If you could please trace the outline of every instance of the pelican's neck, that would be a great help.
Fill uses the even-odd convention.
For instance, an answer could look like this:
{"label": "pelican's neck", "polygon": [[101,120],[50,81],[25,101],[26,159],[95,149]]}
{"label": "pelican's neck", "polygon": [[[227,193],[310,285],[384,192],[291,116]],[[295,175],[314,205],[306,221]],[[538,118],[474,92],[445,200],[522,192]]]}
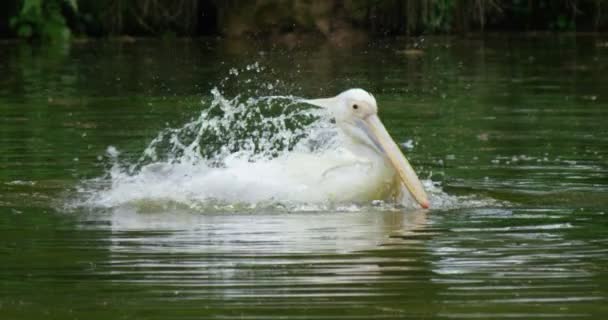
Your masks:
{"label": "pelican's neck", "polygon": [[366,161],[376,164],[385,164],[387,160],[385,156],[378,151],[378,150],[368,143],[360,140],[355,135],[349,134],[345,132],[349,128],[344,128],[340,132],[341,137],[344,142],[346,148],[352,153],[356,156],[361,158]]}

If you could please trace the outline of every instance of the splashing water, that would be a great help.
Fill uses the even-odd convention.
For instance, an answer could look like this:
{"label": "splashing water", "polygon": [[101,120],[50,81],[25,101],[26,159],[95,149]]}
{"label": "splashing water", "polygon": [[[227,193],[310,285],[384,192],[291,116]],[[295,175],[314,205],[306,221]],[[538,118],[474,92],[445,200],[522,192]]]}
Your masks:
{"label": "splashing water", "polygon": [[[366,206],[388,209],[404,206],[415,206],[407,197],[393,204],[382,201],[381,193],[384,186],[370,187],[370,177],[374,176],[374,167],[348,151],[326,111],[300,106],[296,97],[279,95],[248,97],[240,95],[227,99],[221,89],[215,88],[211,91],[212,100],[197,117],[181,127],[162,130],[149,144],[136,162],[120,161],[120,153],[113,145],[106,151],[112,165],[105,176],[85,182],[80,189],[82,196],[79,205],[109,208],[130,205],[151,209],[155,208],[166,209],[168,205],[204,211],[265,210],[272,208],[291,211],[329,210],[350,211]],[[450,196],[429,180],[424,182],[434,208],[447,208],[461,205],[463,201],[469,206],[480,206],[486,203]],[[241,70],[232,69],[220,88],[232,77],[237,78],[245,72],[260,72],[260,67],[256,64]],[[369,194],[370,189],[378,194]]]}

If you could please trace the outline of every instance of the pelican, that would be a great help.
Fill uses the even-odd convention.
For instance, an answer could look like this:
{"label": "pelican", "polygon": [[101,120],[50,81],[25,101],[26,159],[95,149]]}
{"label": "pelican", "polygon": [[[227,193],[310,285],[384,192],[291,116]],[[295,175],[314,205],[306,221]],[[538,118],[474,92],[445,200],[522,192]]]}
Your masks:
{"label": "pelican", "polygon": [[233,204],[245,203],[249,204],[282,203],[300,208],[314,208],[316,204],[349,204],[380,200],[391,200],[404,204],[410,204],[408,193],[422,208],[428,208],[430,204],[426,193],[414,170],[391,137],[378,117],[376,99],[363,89],[350,89],[332,98],[312,99],[296,99],[296,101],[323,108],[334,119],[339,137],[335,137],[332,130],[331,141],[320,142],[321,149],[311,148],[308,142],[317,141],[303,139],[301,145],[297,145],[291,150],[269,159],[264,158],[253,161],[238,152],[225,157],[221,167],[203,162],[186,160],[178,163],[160,161],[144,165],[139,172],[132,174],[112,171],[112,187],[98,194],[90,201],[105,206],[115,206],[149,199],[199,205],[209,202],[215,209],[215,202]]}
{"label": "pelican", "polygon": [[401,183],[417,203],[423,208],[429,208],[430,204],[426,193],[414,170],[397,145],[391,137],[377,115],[378,108],[374,96],[362,89],[357,88],[347,90],[332,98],[308,99],[302,99],[301,102],[328,110],[346,141],[350,151],[369,161],[374,165],[381,167],[381,176],[392,178],[397,182],[401,191]]}

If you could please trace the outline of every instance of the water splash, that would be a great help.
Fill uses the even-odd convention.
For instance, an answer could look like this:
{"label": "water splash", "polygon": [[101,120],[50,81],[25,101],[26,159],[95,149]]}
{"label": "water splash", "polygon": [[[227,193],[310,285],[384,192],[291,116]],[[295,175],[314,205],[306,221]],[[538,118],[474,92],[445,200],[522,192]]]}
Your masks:
{"label": "water splash", "polygon": [[225,98],[218,89],[211,90],[212,100],[209,106],[201,112],[198,117],[179,128],[163,130],[153,139],[137,162],[129,167],[129,173],[134,173],[150,163],[160,163],[179,164],[188,163],[197,165],[203,163],[222,167],[230,158],[244,158],[251,162],[275,158],[293,149],[300,140],[307,135],[307,131],[317,132],[321,123],[313,121],[323,114],[313,109],[295,108],[296,98],[289,96],[266,96],[254,98],[237,96],[231,99]]}
{"label": "water splash", "polygon": [[[110,146],[106,152],[111,166],[103,177],[87,181],[79,188],[79,206],[111,208],[123,206],[133,206],[147,210],[165,210],[169,208],[187,208],[205,212],[274,210],[283,211],[353,211],[361,208],[398,209],[404,206],[415,207],[407,198],[397,203],[378,200],[370,201],[363,199],[383,199],[360,191],[369,189],[369,181],[375,168],[348,151],[328,114],[321,110],[300,105],[297,98],[289,95],[259,95],[259,90],[246,90],[230,98],[224,92],[231,79],[244,79],[248,74],[261,72],[259,65],[251,65],[241,70],[231,69],[229,76],[220,83],[220,87],[211,90],[211,100],[203,108],[199,115],[179,128],[168,128],[158,133],[136,161],[124,160],[116,147]],[[469,207],[486,204],[445,194],[437,184],[425,180],[434,207],[450,208],[467,202]]]}

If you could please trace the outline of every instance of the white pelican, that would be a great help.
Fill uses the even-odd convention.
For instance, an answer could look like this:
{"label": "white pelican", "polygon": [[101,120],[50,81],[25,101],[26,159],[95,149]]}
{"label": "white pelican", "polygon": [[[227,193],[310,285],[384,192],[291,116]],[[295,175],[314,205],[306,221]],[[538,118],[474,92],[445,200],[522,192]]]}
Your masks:
{"label": "white pelican", "polygon": [[[216,204],[255,204],[282,203],[295,208],[314,208],[316,204],[348,204],[379,200],[392,200],[403,204],[408,192],[422,208],[428,208],[430,204],[426,193],[416,174],[378,118],[376,101],[372,95],[361,89],[350,89],[332,98],[318,99],[297,99],[301,102],[324,108],[335,118],[336,128],[341,137],[312,152],[305,139],[303,144],[275,158],[250,161],[247,152],[230,154],[223,159],[223,165],[219,167],[202,161],[192,161],[187,158],[177,163],[160,161],[145,165],[135,174],[113,169],[111,173],[111,188],[95,194],[90,201],[97,205],[114,207],[129,203],[152,203],[168,201],[205,209],[208,203],[214,209]],[[201,121],[214,120],[205,118]]]}
{"label": "white pelican", "polygon": [[335,119],[336,124],[346,139],[349,149],[354,153],[382,167],[384,176],[391,176],[395,179],[400,179],[414,199],[424,208],[429,208],[430,204],[426,193],[414,170],[384,127],[377,114],[377,104],[375,98],[369,93],[362,89],[349,89],[334,97],[317,99],[303,99],[302,102],[327,109]]}

